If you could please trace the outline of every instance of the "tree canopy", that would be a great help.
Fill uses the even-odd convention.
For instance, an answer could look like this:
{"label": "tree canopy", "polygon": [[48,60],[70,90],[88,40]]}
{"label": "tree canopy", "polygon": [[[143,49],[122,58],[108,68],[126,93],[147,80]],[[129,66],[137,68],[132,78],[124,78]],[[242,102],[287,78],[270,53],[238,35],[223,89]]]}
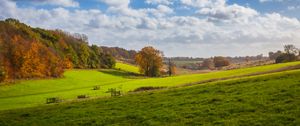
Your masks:
{"label": "tree canopy", "polygon": [[0,21],[0,81],[17,79],[30,78],[57,77],[62,76],[64,69],[77,68],[84,68],[82,69],[91,68],[112,68],[115,63],[115,59],[109,54],[104,54],[101,48],[95,45],[89,46],[87,41],[88,39],[86,35],[80,34],[72,34],[58,30],[47,30],[39,28],[33,28],[15,19],[7,19],[4,21]]}
{"label": "tree canopy", "polygon": [[145,47],[140,51],[136,54],[135,59],[135,60],[138,65],[140,69],[140,72],[147,76],[153,77],[158,76],[160,75],[160,71],[163,65],[163,56],[162,52],[150,46],[146,47]]}

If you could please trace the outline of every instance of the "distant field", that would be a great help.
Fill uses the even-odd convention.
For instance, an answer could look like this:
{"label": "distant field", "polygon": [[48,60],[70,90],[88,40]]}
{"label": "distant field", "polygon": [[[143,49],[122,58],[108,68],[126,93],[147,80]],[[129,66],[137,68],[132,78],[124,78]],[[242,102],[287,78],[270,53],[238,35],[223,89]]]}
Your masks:
{"label": "distant field", "polygon": [[185,65],[190,64],[200,63],[203,61],[171,61],[173,62],[177,65],[175,66],[180,66],[181,67]]}
{"label": "distant field", "polygon": [[113,98],[97,99],[79,102],[69,103],[24,109],[19,109],[8,111],[0,111],[0,125],[44,125],[42,126],[51,125],[241,125],[245,126],[262,125],[289,125],[293,126],[300,125],[300,70],[292,70],[294,71],[283,72],[240,79],[235,79],[210,83],[206,84],[180,88],[159,91],[134,94]]}
{"label": "distant field", "polygon": [[[233,70],[214,72],[203,74],[197,74],[185,75],[162,78],[157,78],[135,79],[130,77],[131,75],[123,71],[111,70],[103,70],[99,71],[95,70],[72,70],[64,72],[65,77],[60,79],[34,80],[20,81],[10,85],[0,86],[0,110],[4,110],[11,109],[29,107],[34,106],[45,105],[46,98],[53,97],[59,97],[65,100],[74,100],[79,95],[85,94],[91,97],[103,97],[111,95],[105,92],[110,88],[116,88],[121,90],[126,93],[139,87],[146,86],[175,86],[190,83],[206,80],[217,78],[229,77],[254,73],[273,70],[281,68],[300,64],[300,62],[291,62],[293,63],[278,64],[248,68]],[[92,90],[95,85],[101,86],[101,90]]]}
{"label": "distant field", "polygon": [[115,67],[116,69],[120,69],[120,70],[134,73],[139,74],[139,70],[138,67],[124,63],[117,62]]}

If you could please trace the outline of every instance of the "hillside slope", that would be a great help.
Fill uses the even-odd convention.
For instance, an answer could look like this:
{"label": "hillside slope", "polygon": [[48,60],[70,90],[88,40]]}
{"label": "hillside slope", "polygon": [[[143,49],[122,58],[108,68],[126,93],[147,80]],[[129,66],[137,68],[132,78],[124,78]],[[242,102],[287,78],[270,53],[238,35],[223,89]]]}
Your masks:
{"label": "hillside slope", "polygon": [[88,39],[86,35],[76,33],[76,34],[67,33],[60,30],[47,30],[39,28],[33,28],[15,19],[7,19],[4,21],[0,21],[0,81],[9,81],[17,79],[39,78],[60,77],[63,73],[64,69],[77,68],[87,69],[102,68],[112,68],[115,63],[114,59],[111,55],[107,54],[102,51],[101,47],[94,45],[88,45]]}
{"label": "hillside slope", "polygon": [[224,81],[195,86],[162,91],[150,92],[129,95],[121,97],[102,99],[89,100],[80,102],[69,103],[24,109],[19,109],[8,111],[0,111],[0,125],[67,125],[247,125],[251,126],[256,125],[300,125],[300,70],[293,70],[295,71],[284,72],[273,74]]}
{"label": "hillside slope", "polygon": [[130,72],[136,74],[140,74],[139,69],[137,66],[135,66],[125,63],[117,62],[115,66],[115,68],[120,70]]}
{"label": "hillside slope", "polygon": [[[299,65],[300,62],[293,62],[291,63],[277,64],[271,65],[248,68],[224,71],[214,72],[202,74],[196,74],[176,76],[161,78],[140,78],[132,77],[132,75],[123,71],[113,70],[70,70],[64,73],[65,78],[55,79],[35,80],[19,81],[14,84],[11,84],[0,86],[0,110],[12,109],[45,105],[46,99],[50,97],[58,97],[62,99],[67,101],[76,99],[77,95],[87,95],[91,97],[103,97],[110,96],[110,94],[106,92],[111,88],[115,88],[122,91],[123,94],[127,94],[129,92],[141,87],[147,87],[151,86],[156,87],[171,87],[194,84],[201,82],[226,78],[245,76],[245,75],[249,76],[252,74],[271,71],[284,68],[291,66]],[[100,90],[93,90],[94,86],[100,86]]]}

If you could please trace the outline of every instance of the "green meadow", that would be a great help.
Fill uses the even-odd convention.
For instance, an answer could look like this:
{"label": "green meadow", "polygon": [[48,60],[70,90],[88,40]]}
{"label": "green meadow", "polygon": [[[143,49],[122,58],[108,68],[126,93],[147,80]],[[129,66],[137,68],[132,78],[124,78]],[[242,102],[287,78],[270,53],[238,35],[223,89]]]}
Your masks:
{"label": "green meadow", "polygon": [[[263,66],[216,72],[214,72],[203,74],[198,74],[184,75],[160,78],[146,78],[132,77],[133,70],[138,70],[134,66],[130,66],[130,67],[126,64],[116,65],[122,70],[70,70],[66,71],[63,78],[57,79],[31,80],[21,80],[14,83],[5,84],[1,84],[0,89],[0,110],[6,110],[11,109],[31,107],[45,105],[47,98],[52,97],[59,97],[65,101],[69,101],[76,100],[78,95],[86,95],[92,98],[103,97],[107,97],[111,94],[106,93],[108,89],[115,88],[122,91],[123,94],[127,94],[128,92],[140,87],[149,86],[162,86],[171,87],[213,79],[245,75],[250,74],[269,71],[278,69],[290,66],[299,65],[300,62],[292,62],[290,63],[278,64]],[[100,90],[93,90],[93,86],[100,86]]]}
{"label": "green meadow", "polygon": [[123,71],[131,72],[132,73],[139,74],[139,70],[138,67],[124,63],[117,62],[115,66],[116,69]]}
{"label": "green meadow", "polygon": [[[127,95],[119,97],[94,99],[89,100],[68,102],[52,105],[20,109],[0,111],[0,125],[12,125],[16,126],[21,125],[70,125],[74,126],[79,125],[241,125],[245,126],[264,125],[271,125],[275,126],[286,125],[295,126],[300,124],[300,70],[288,71],[227,80],[185,87],[168,89],[159,91],[153,91]],[[73,74],[77,72],[93,72],[102,75],[95,71],[70,71],[66,73],[66,80],[69,74]],[[222,73],[228,75],[230,71],[214,73],[210,74],[219,75]],[[247,70],[258,69],[256,68],[250,68]],[[273,65],[272,68],[279,67]],[[130,84],[129,80],[126,84]]]}

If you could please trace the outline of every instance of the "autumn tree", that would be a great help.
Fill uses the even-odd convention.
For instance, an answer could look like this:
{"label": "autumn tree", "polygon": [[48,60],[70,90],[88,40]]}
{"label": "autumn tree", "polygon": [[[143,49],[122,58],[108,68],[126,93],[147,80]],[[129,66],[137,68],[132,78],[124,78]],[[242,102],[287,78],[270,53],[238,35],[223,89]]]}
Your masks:
{"label": "autumn tree", "polygon": [[162,52],[150,46],[146,47],[145,47],[140,51],[136,54],[135,59],[136,62],[139,66],[140,72],[147,76],[153,77],[161,75],[160,74],[160,69],[162,68],[163,64],[163,56]]}
{"label": "autumn tree", "polygon": [[206,59],[204,60],[202,65],[204,66],[202,67],[205,67],[211,70],[213,70],[215,68],[214,61],[210,58],[208,59]]}
{"label": "autumn tree", "polygon": [[47,68],[46,64],[42,63],[42,60],[40,54],[41,45],[37,42],[32,42],[28,51],[26,51],[25,55],[24,53],[23,62],[20,68],[21,76],[21,77],[25,78],[40,77],[45,77],[46,75],[45,69]]}
{"label": "autumn tree", "polygon": [[176,67],[175,63],[171,62],[171,59],[169,59],[168,64],[168,72],[169,76],[177,74],[176,73]]}
{"label": "autumn tree", "polygon": [[4,67],[4,63],[2,62],[1,61],[4,61],[3,50],[4,50],[3,47],[3,43],[0,38],[0,81],[0,82],[4,81],[6,75],[5,72]]}
{"label": "autumn tree", "polygon": [[222,67],[230,65],[230,64],[229,60],[224,57],[218,56],[216,57],[214,57],[213,60],[215,67]]}
{"label": "autumn tree", "polygon": [[60,77],[63,73],[64,69],[79,68],[84,68],[82,69],[91,68],[112,68],[115,64],[115,59],[110,54],[106,54],[102,52],[101,47],[95,45],[89,46],[87,42],[88,40],[87,36],[82,34],[73,34],[65,32],[61,30],[47,30],[39,28],[33,28],[15,19],[8,19],[4,21],[0,21],[0,81],[7,80],[19,79],[49,77]]}

